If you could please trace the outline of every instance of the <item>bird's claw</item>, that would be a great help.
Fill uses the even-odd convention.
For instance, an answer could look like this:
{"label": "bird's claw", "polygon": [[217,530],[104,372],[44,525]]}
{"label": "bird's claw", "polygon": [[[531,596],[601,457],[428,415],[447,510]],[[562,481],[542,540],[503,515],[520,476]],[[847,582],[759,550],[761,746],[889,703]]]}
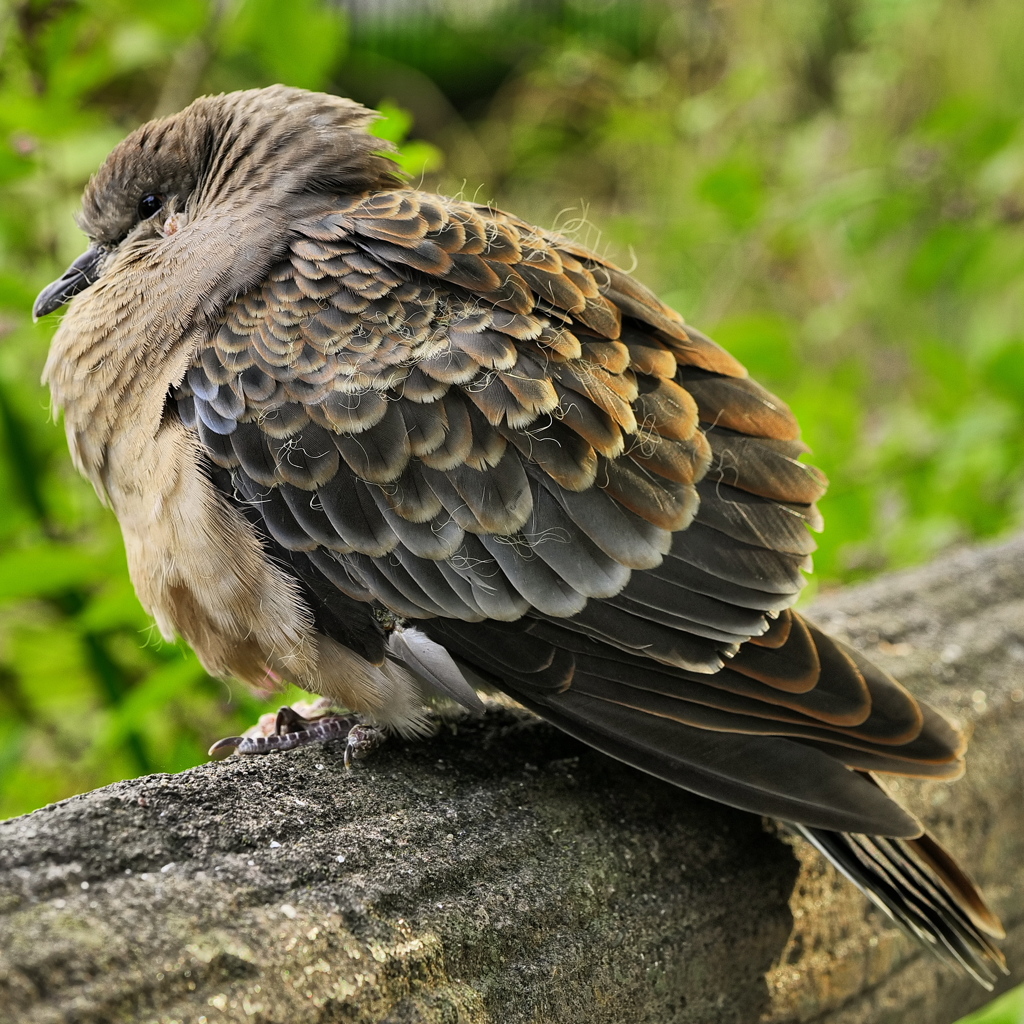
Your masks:
{"label": "bird's claw", "polygon": [[383,732],[374,726],[363,724],[356,724],[349,729],[344,757],[344,763],[346,767],[351,767],[352,761],[364,758],[382,743],[384,738]]}
{"label": "bird's claw", "polygon": [[319,702],[311,706],[302,706],[308,718],[292,707],[282,706],[274,716],[264,715],[256,726],[243,735],[222,738],[212,745],[207,754],[213,759],[223,759],[234,754],[241,756],[259,755],[288,750],[312,743],[320,743],[335,739],[347,738],[344,761],[347,768],[355,760],[365,757],[383,741],[383,733],[375,727],[361,722],[358,717],[330,712],[317,713],[323,705]]}
{"label": "bird's claw", "polygon": [[241,736],[223,737],[214,743],[208,750],[208,756],[213,759],[218,760],[225,759],[234,753],[239,746],[247,742],[247,738]]}

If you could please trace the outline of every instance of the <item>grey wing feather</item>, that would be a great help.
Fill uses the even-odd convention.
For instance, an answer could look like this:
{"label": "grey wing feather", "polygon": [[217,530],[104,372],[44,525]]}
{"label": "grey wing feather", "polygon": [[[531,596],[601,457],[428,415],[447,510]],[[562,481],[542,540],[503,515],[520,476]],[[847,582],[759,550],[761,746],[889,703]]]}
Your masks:
{"label": "grey wing feather", "polygon": [[486,709],[473,687],[469,684],[446,649],[415,628],[398,626],[391,634],[388,641],[389,654],[402,662],[414,673],[440,693],[456,701],[469,710],[481,713]]}
{"label": "grey wing feather", "polygon": [[[182,422],[199,435],[226,493],[262,526],[268,550],[295,568],[330,620],[331,588],[418,623],[393,625],[387,651],[431,688],[477,711],[483,707],[458,664],[602,751],[683,787],[741,808],[829,829],[912,836],[919,825],[854,769],[876,769],[950,779],[962,769],[963,742],[954,729],[874,667],[789,612],[804,582],[826,479],[802,459],[796,420],[784,404],[748,378],[742,366],[631,278],[583,248],[487,207],[399,189],[339,198],[330,214],[296,225],[296,239],[262,286],[236,299],[174,396]],[[924,906],[934,895],[893,846],[830,849],[836,862],[858,860],[876,894],[901,871],[902,905]],[[978,949],[948,924],[947,907],[923,926],[971,970]]]}

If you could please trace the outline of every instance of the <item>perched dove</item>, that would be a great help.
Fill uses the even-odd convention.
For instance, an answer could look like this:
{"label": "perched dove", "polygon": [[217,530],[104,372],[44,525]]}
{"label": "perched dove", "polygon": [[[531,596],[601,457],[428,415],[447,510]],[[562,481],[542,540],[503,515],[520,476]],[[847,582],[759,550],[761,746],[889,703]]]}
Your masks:
{"label": "perched dove", "polygon": [[431,694],[479,708],[476,686],[493,686],[592,747],[693,792],[792,824],[913,935],[987,986],[1002,966],[999,922],[953,859],[874,781],[873,772],[951,780],[963,771],[964,737],[865,658],[790,611],[805,581],[825,479],[804,462],[796,419],[730,356],[618,267],[575,242],[483,205],[409,188],[368,127],[374,114],[349,100],[279,86],[199,99],[181,113],[141,126],[117,147],[87,187],[80,221],[91,246],[35,303],[37,317],[72,302],[54,338],[45,373],[76,464],[120,519],[134,586],[166,637],[184,636],[210,672],[261,686],[285,678],[399,734],[421,732]]}

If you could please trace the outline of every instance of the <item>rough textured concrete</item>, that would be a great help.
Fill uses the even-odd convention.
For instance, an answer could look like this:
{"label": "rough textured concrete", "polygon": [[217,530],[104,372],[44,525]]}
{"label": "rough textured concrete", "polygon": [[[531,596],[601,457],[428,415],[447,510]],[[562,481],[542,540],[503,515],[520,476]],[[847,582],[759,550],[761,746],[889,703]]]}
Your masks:
{"label": "rough textured concrete", "polygon": [[[3,1021],[46,1022],[371,1022],[442,1024],[615,1022],[945,1024],[991,997],[923,955],[802,844],[790,845],[753,817],[694,798],[621,767],[521,715],[499,710],[484,722],[462,723],[421,744],[392,744],[347,772],[337,745],[262,759],[234,760],[111,786],[0,825],[0,1004]],[[954,786],[901,784],[900,792],[973,869],[1010,927],[1007,951],[1019,982],[1024,960],[1024,548],[1024,540],[971,552],[820,600],[812,612],[819,622],[866,648],[918,692],[975,728],[968,776]]]}

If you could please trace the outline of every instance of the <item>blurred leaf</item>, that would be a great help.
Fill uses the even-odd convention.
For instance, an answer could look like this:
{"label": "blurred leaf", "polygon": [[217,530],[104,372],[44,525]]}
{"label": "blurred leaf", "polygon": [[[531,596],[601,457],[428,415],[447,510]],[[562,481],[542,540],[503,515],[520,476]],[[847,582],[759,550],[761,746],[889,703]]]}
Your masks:
{"label": "blurred leaf", "polygon": [[425,174],[439,170],[443,166],[444,160],[443,155],[440,149],[428,142],[416,140],[408,142],[401,146],[396,159],[403,172],[409,176],[412,184],[417,184],[420,177]]}
{"label": "blurred leaf", "polygon": [[101,633],[128,627],[137,629],[144,636],[158,636],[150,618],[143,610],[126,573],[111,578],[109,562],[102,588],[95,592],[86,606],[75,618],[78,629]]}
{"label": "blurred leaf", "polygon": [[960,1020],[957,1024],[1024,1024],[1024,987],[1019,987],[1003,995],[982,1009]]}
{"label": "blurred leaf", "polygon": [[1016,403],[1024,408],[1024,341],[1017,340],[1007,344],[991,356],[984,368],[984,377],[991,388],[1009,400]]}
{"label": "blurred leaf", "polygon": [[796,355],[793,342],[794,332],[793,326],[780,316],[767,313],[733,316],[714,325],[714,338],[749,368],[751,373],[767,381],[791,379],[797,372]]}
{"label": "blurred leaf", "polygon": [[128,697],[119,703],[94,741],[98,750],[115,748],[123,743],[128,735],[136,730],[146,717],[154,713],[161,713],[205,675],[194,654],[182,653],[172,661],[148,674],[144,681],[133,689]]}
{"label": "blurred leaf", "polygon": [[370,130],[375,136],[393,143],[400,148],[395,158],[401,168],[414,181],[423,174],[439,170],[443,165],[443,155],[440,149],[428,142],[420,140],[405,141],[413,122],[412,114],[408,111],[387,100],[380,102],[377,108],[383,116],[373,123]]}
{"label": "blurred leaf", "polygon": [[751,226],[760,212],[763,200],[761,175],[754,163],[740,156],[735,156],[717,165],[707,172],[698,184],[697,194],[720,210],[734,229],[742,230]]}
{"label": "blurred leaf", "polygon": [[413,122],[412,114],[391,101],[383,100],[376,106],[382,117],[374,121],[370,129],[373,135],[399,146],[404,141]]}
{"label": "blurred leaf", "polygon": [[288,4],[273,0],[243,0],[225,33],[224,50],[227,55],[255,59],[261,64],[270,83],[275,82],[308,89],[322,89],[330,73],[337,65],[342,55],[347,34],[344,14],[340,6],[321,0],[289,0]]}
{"label": "blurred leaf", "polygon": [[44,542],[25,548],[0,554],[0,601],[56,595],[69,589],[89,586],[105,578],[110,570],[110,558],[92,552],[55,543]]}
{"label": "blurred leaf", "polygon": [[955,287],[958,281],[962,279],[971,261],[978,258],[985,243],[985,236],[980,232],[961,224],[940,224],[926,236],[918,246],[907,267],[907,283],[913,289],[928,290],[940,287]]}

